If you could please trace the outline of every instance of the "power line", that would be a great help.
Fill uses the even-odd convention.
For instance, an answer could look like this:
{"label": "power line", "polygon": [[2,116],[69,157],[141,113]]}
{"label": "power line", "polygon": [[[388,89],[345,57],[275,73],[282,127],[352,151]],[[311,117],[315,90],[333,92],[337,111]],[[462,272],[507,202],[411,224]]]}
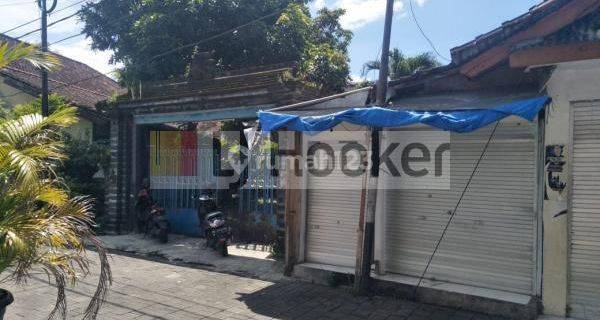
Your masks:
{"label": "power line", "polygon": [[[65,21],[78,15],[80,11],[78,11],[74,13],[64,17],[60,19],[48,24],[47,27],[50,27],[59,23]],[[38,28],[38,29],[33,30],[26,33],[15,38],[17,40],[32,34],[38,32],[42,30],[42,28]]]}
{"label": "power line", "polygon": [[451,62],[451,59],[449,59],[440,53],[433,42],[432,41],[427,35],[424,31],[419,22],[414,11],[413,0],[409,0],[409,4],[412,18],[415,23],[421,34],[429,44],[433,50],[439,57],[448,62]]}
{"label": "power line", "polygon": [[151,62],[160,57],[191,47],[210,41],[217,38],[235,31],[238,29],[243,28],[261,20],[266,19],[281,13],[286,9],[281,9],[272,13],[253,20],[249,22],[234,28],[225,31],[205,39],[192,43],[185,45],[179,47],[165,52],[155,56],[148,61]]}
{"label": "power line", "polygon": [[[414,299],[416,299],[418,290],[432,262],[434,257],[438,250],[453,220],[456,215],[457,211],[460,206],[465,195],[468,190],[471,183],[486,153],[499,126],[500,122],[501,121],[497,121],[490,134],[489,138],[484,146],[480,155],[461,194],[441,235],[435,246],[434,250],[429,258],[425,268],[422,273],[417,284],[414,289],[412,297]],[[417,309],[421,307],[421,303],[414,308],[412,310],[404,319],[407,320],[412,316]]]}
{"label": "power line", "polygon": [[[85,35],[85,31],[81,31],[81,32],[55,41],[50,43],[49,45],[53,45],[59,43],[81,36]],[[131,18],[128,16],[122,16],[122,17],[109,21],[109,23],[113,24],[120,21],[125,20]]]}
{"label": "power line", "polygon": [[[282,9],[268,15],[260,17],[242,25],[235,27],[205,39],[178,47],[173,49],[154,56],[149,59],[147,63],[151,62],[159,58],[178,51],[201,44],[212,40],[227,34],[241,28],[243,28],[254,23],[258,21],[263,20],[276,15],[280,13],[286,9]],[[60,39],[51,43],[50,45],[62,42],[85,34],[85,32],[81,32],[81,33],[69,36],[65,38]],[[124,17],[116,20],[112,22],[115,22],[129,17]]]}
{"label": "power line", "polygon": [[[6,34],[13,31],[33,23],[40,20],[42,18],[36,18],[22,24],[14,27],[8,30],[2,32],[0,33]],[[87,1],[88,0],[81,0],[74,3],[63,8],[57,10],[53,12],[55,14],[62,11],[66,10],[70,8],[78,5]]]}
{"label": "power line", "polygon": [[[49,45],[52,45],[63,42],[70,39],[75,38],[80,36],[85,35],[85,31],[81,31],[81,32],[55,41],[50,43]],[[131,18],[128,16],[122,16],[122,17],[109,21],[109,23],[113,24],[120,21],[125,20]]]}
{"label": "power line", "polygon": [[31,20],[22,24],[5,31],[4,31],[0,33],[5,34],[9,32],[13,31],[30,24],[35,22],[41,19],[42,18],[37,18],[32,20]]}
{"label": "power line", "polygon": [[[178,51],[187,48],[210,41],[234,31],[245,27],[250,25],[254,23],[268,18],[277,15],[285,10],[285,8],[274,12],[250,21],[244,24],[228,30],[190,44],[183,45],[154,56],[147,61],[141,64],[147,64],[152,62],[156,59],[161,57]],[[117,72],[117,69],[109,72],[99,74],[60,85],[53,88],[55,90],[59,88],[70,86],[104,76]],[[13,94],[4,96],[0,96],[0,98],[7,98],[15,96],[21,93],[19,92]],[[66,38],[59,40],[60,41],[66,40]],[[74,35],[73,37],[78,36]],[[53,42],[55,43],[59,41]]]}
{"label": "power line", "polygon": [[[41,75],[36,73],[33,73],[18,69],[11,67],[6,67],[7,70],[11,70],[12,71],[21,73],[30,76],[37,77],[41,77]],[[98,96],[105,96],[105,94],[92,90],[78,86],[72,85],[69,86],[72,87],[78,90],[88,92]],[[49,81],[64,85],[68,85],[67,83],[57,80],[53,79],[49,79]]]}
{"label": "power line", "polygon": [[59,43],[60,43],[67,40],[81,36],[85,35],[85,32],[80,32],[82,33],[75,34],[58,40],[53,42],[49,43],[49,46]]}

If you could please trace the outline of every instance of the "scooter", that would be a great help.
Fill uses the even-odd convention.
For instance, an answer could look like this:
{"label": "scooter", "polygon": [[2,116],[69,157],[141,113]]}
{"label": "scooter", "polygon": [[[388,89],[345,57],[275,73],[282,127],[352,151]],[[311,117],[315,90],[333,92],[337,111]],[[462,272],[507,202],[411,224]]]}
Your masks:
{"label": "scooter", "polygon": [[206,216],[204,221],[206,242],[207,246],[211,247],[225,257],[228,256],[228,246],[229,240],[231,236],[231,231],[229,226],[227,225],[225,215],[220,211],[217,211],[210,213]]}
{"label": "scooter", "polygon": [[217,209],[217,205],[215,199],[209,191],[205,191],[199,198],[198,215],[199,221],[201,221],[201,228],[204,232],[206,242],[206,246],[212,248],[224,256],[228,256],[228,244],[231,237],[231,229],[227,224],[225,214]]}
{"label": "scooter", "polygon": [[169,224],[164,208],[154,204],[151,208],[146,227],[146,234],[154,237],[158,238],[161,243],[168,243]]}

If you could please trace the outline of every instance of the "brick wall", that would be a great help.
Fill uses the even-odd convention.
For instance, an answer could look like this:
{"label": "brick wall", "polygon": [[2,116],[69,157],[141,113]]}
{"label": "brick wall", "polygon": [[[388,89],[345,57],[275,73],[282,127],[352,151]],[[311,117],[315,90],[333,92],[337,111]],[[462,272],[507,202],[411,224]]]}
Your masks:
{"label": "brick wall", "polygon": [[109,188],[108,186],[106,197],[107,219],[104,221],[106,233],[123,233],[130,230],[133,211],[134,202],[132,198],[131,173],[132,143],[132,122],[130,117],[124,116],[119,114],[115,114],[111,117],[110,134],[111,160],[110,167]]}

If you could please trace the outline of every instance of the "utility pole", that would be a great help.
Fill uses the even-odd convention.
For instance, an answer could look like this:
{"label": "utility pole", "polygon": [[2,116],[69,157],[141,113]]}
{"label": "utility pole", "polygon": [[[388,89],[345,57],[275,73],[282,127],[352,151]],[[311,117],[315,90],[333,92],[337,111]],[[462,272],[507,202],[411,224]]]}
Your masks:
{"label": "utility pole", "polygon": [[[47,27],[47,15],[55,9],[57,4],[57,0],[53,0],[52,4],[50,8],[47,7],[47,0],[38,0],[38,6],[41,11],[41,51],[44,53],[48,52]],[[48,93],[49,89],[48,84],[48,73],[46,69],[42,67],[41,70],[42,90],[41,94],[42,106],[42,116],[49,116]]]}
{"label": "utility pole", "polygon": [[[364,201],[361,208],[361,217],[360,222],[364,221],[362,233],[362,237],[359,235],[359,253],[357,257],[357,264],[355,274],[354,292],[358,294],[363,294],[367,291],[369,282],[372,262],[374,243],[374,230],[378,183],[380,160],[380,128],[374,127],[371,131],[371,167],[370,174],[367,180],[366,190],[362,192],[367,194],[363,197]],[[377,84],[376,105],[381,107],[385,105],[387,92],[388,78],[389,52],[393,13],[394,0],[387,0],[381,58],[381,62],[379,72],[379,79]]]}
{"label": "utility pole", "polygon": [[376,102],[377,106],[384,106],[386,99],[388,81],[389,65],[389,55],[391,32],[393,16],[393,12],[394,0],[387,0],[387,5],[385,19],[384,32],[382,45],[381,60],[379,75],[377,86]]}

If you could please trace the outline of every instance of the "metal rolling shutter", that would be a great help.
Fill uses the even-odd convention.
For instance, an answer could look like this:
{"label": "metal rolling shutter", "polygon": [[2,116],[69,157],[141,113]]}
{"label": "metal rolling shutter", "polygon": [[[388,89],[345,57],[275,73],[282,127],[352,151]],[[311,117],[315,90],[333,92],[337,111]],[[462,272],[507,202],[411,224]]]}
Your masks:
{"label": "metal rolling shutter", "polygon": [[[306,260],[310,262],[354,268],[356,259],[357,232],[359,217],[362,181],[362,177],[347,177],[341,170],[339,153],[344,144],[339,144],[339,139],[332,140],[327,134],[320,134],[314,141],[326,142],[333,148],[336,154],[335,161],[335,170],[329,175],[325,177],[318,177],[308,174],[306,238]],[[328,160],[324,157],[317,162],[322,165]],[[364,138],[364,133],[359,136]]]}
{"label": "metal rolling shutter", "polygon": [[573,106],[574,123],[573,132],[574,145],[573,150],[573,175],[571,235],[570,266],[570,304],[573,316],[588,319],[600,319],[600,313],[600,100],[593,103],[579,103]]}
{"label": "metal rolling shutter", "polygon": [[[536,160],[535,125],[523,121],[501,123],[487,152],[427,273],[426,278],[455,283],[528,294],[533,291],[535,224],[534,208],[536,181]],[[489,127],[467,134],[451,134],[450,190],[388,190],[386,194],[386,268],[388,272],[414,276],[421,275],[447,222],[493,128]]]}

